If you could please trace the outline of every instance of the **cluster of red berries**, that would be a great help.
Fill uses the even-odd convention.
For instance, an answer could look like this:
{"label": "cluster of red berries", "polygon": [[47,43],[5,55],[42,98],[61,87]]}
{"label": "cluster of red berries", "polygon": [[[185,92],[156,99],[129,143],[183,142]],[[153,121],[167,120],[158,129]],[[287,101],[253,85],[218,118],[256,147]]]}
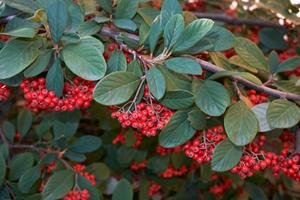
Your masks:
{"label": "cluster of red berries", "polygon": [[165,171],[159,174],[159,176],[165,178],[169,178],[181,176],[185,175],[189,170],[188,169],[186,165],[182,165],[179,169],[175,169],[173,166],[169,166]]}
{"label": "cluster of red berries", "polygon": [[156,150],[156,154],[157,152],[158,154],[163,156],[171,153],[174,153],[182,151],[182,147],[180,146],[179,146],[172,148],[165,148],[161,146],[157,146],[155,150]]}
{"label": "cluster of red berries", "polygon": [[85,189],[81,190],[76,190],[76,189],[71,191],[62,199],[65,200],[88,200],[90,198],[90,194],[89,194],[88,190]]}
{"label": "cluster of red berries", "polygon": [[95,186],[96,184],[96,182],[95,175],[91,174],[87,172],[83,171],[86,167],[83,165],[77,164],[73,166],[74,171],[84,177],[89,180],[91,184]]}
{"label": "cluster of red berries", "polygon": [[5,41],[5,42],[9,40],[11,37],[8,35],[0,35],[0,41]]}
{"label": "cluster of red berries", "polygon": [[145,168],[147,164],[147,160],[142,160],[144,161],[137,163],[139,162],[133,162],[130,167],[132,171],[137,171],[141,170]]}
{"label": "cluster of red berries", "polygon": [[52,173],[52,172],[57,170],[57,165],[56,167],[55,161],[51,162],[47,165],[47,170],[45,171],[49,174]]}
{"label": "cluster of red berries", "polygon": [[[110,45],[109,43],[107,47],[108,53],[106,50],[103,54],[104,58],[107,60],[109,59],[111,55],[110,54],[109,52],[113,52],[115,50],[120,49],[118,44],[114,43],[110,43]],[[123,52],[123,53],[126,59],[126,62],[129,63],[133,60],[132,59],[128,53],[124,51]]]}
{"label": "cluster of red berries", "polygon": [[233,185],[233,181],[227,177],[225,176],[220,176],[216,174],[213,174],[211,177],[211,181],[214,182],[216,182],[216,184],[210,187],[209,191],[217,196],[223,196],[226,191]]}
{"label": "cluster of red berries", "polygon": [[199,0],[193,0],[195,1],[190,1],[186,2],[183,6],[183,9],[189,11],[199,11],[203,10],[204,2],[205,1]]}
{"label": "cluster of red berries", "polygon": [[186,155],[196,161],[200,164],[205,163],[209,163],[212,158],[212,154],[217,144],[226,138],[225,134],[224,133],[224,129],[222,125],[217,126],[201,132],[197,132],[195,136],[183,146],[183,149]]}
{"label": "cluster of red berries", "polygon": [[95,85],[93,82],[84,80],[76,76],[72,81],[72,83],[65,82],[64,85],[63,96],[60,98],[56,96],[55,92],[46,90],[46,79],[44,78],[32,79],[28,79],[23,81],[20,86],[24,92],[24,97],[26,100],[26,107],[34,112],[45,111],[49,112],[54,111],[56,112],[71,111],[77,108],[86,108],[90,106],[90,102],[93,100],[92,93]]}
{"label": "cluster of red berries", "polygon": [[114,144],[115,145],[120,143],[121,144],[125,144],[126,143],[126,139],[124,135],[122,134],[124,133],[120,133],[113,139],[112,144]]}
{"label": "cluster of red berries", "polygon": [[161,185],[157,184],[158,183],[151,182],[150,185],[148,192],[148,195],[151,197],[158,195],[160,195]]}
{"label": "cluster of red berries", "polygon": [[[143,139],[143,135],[136,131],[133,132],[133,133],[136,139],[137,140],[133,143],[132,147],[135,148],[139,148],[141,146]],[[113,139],[112,144],[116,144],[114,145],[121,143],[119,144],[124,144],[126,143],[126,139],[125,135],[121,132]]]}
{"label": "cluster of red berries", "polygon": [[158,130],[162,129],[168,121],[169,119],[173,114],[173,112],[168,109],[169,108],[164,107],[160,104],[156,103],[154,103],[151,105],[147,105],[146,103],[142,102],[136,105],[136,109],[133,111],[122,112],[122,111],[113,112],[111,116],[113,117],[111,118],[117,118],[120,123],[123,127],[131,127],[139,130],[140,133],[147,136],[155,136],[158,134]]}
{"label": "cluster of red berries", "polygon": [[250,90],[248,90],[247,93],[249,100],[253,103],[251,104],[256,105],[262,103],[268,102],[268,94],[264,93],[257,93],[257,91],[252,89]]}
{"label": "cluster of red berries", "polygon": [[9,97],[10,93],[10,89],[9,91],[8,86],[0,82],[0,102],[3,101],[7,101]]}

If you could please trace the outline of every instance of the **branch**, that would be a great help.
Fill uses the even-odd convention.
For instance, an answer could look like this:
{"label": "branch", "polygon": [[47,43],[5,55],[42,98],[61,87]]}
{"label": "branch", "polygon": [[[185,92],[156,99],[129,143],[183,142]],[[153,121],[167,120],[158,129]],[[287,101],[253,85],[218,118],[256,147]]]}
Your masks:
{"label": "branch", "polygon": [[[298,95],[293,93],[285,92],[275,89],[262,85],[258,85],[241,77],[236,76],[232,76],[233,81],[236,81],[245,86],[256,90],[260,92],[263,92],[275,97],[280,98],[287,99],[295,101],[300,101],[300,95]],[[140,40],[138,36],[133,34],[122,32],[117,31],[107,27],[103,27],[100,33],[105,36],[115,39],[117,39],[121,34],[131,39],[136,41]],[[226,71],[224,69],[204,60],[190,56],[187,56],[193,58],[203,67],[201,68],[203,68],[213,73],[217,73],[222,71]]]}
{"label": "branch", "polygon": [[247,25],[251,26],[268,27],[273,27],[282,28],[283,26],[279,24],[273,22],[262,20],[252,19],[238,18],[229,16],[225,14],[219,13],[212,13],[198,12],[194,12],[195,16],[199,18],[208,18],[213,20],[222,22],[233,25]]}

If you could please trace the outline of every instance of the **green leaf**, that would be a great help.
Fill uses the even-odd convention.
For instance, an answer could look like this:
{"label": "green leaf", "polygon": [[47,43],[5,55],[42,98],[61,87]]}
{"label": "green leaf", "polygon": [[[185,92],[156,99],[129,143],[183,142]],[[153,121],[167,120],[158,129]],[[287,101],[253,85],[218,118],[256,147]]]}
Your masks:
{"label": "green leaf", "polygon": [[283,49],[288,48],[288,44],[287,43],[284,39],[284,35],[287,34],[287,30],[283,29],[271,28],[264,28],[259,31],[259,35],[260,41],[263,45],[270,49]]}
{"label": "green leaf", "polygon": [[191,90],[191,82],[189,78],[187,78],[187,76],[173,72],[170,70],[169,70],[164,66],[158,66],[158,68],[163,74],[166,80],[167,87],[167,91],[182,90],[192,91]]}
{"label": "green leaf", "polygon": [[162,5],[161,7],[161,11],[162,23],[163,27],[164,27],[172,16],[178,14],[183,14],[181,5],[179,4],[178,0],[164,0]]}
{"label": "green leaf", "polygon": [[59,199],[65,196],[72,188],[74,184],[74,172],[70,170],[63,170],[55,173],[50,177],[46,184],[44,189],[42,193],[43,199],[44,200],[54,200]]}
{"label": "green leaf", "polygon": [[70,111],[66,112],[55,113],[53,121],[53,131],[55,138],[59,138],[63,136],[68,138],[74,135],[76,132],[79,125],[80,117],[80,110],[77,110],[76,108],[76,110],[69,112]]}
{"label": "green leaf", "polygon": [[229,170],[235,166],[236,165],[237,165],[241,158],[243,154],[243,147],[236,146],[233,144],[228,140],[224,140],[218,144],[215,148],[214,153],[213,151],[213,156],[211,164],[214,171],[223,172]]}
{"label": "green leaf", "polygon": [[112,13],[112,10],[113,0],[96,0],[100,6],[101,8],[110,13]]}
{"label": "green leaf", "polygon": [[254,113],[250,110],[249,109],[243,101],[239,101],[239,102],[231,106],[227,112],[224,119],[224,124],[226,132],[230,140],[236,145],[241,146],[249,144],[255,137],[257,133],[258,129],[258,122]]}
{"label": "green leaf", "polygon": [[163,31],[163,29],[161,25],[161,20],[158,16],[153,22],[150,28],[149,33],[148,39],[149,41],[150,49],[151,53],[153,53],[160,37]]}
{"label": "green leaf", "polygon": [[25,109],[24,109],[19,112],[17,120],[17,129],[20,134],[20,137],[23,138],[28,132],[32,124],[32,118],[33,118],[32,114],[29,110]]}
{"label": "green leaf", "polygon": [[251,198],[251,199],[256,200],[267,200],[268,198],[262,189],[263,188],[261,188],[257,185],[248,181],[246,182],[245,183],[245,189]]}
{"label": "green leaf", "polygon": [[100,81],[99,81],[95,87],[93,95],[95,101],[104,105],[116,105],[121,104],[129,100],[136,90],[141,80],[134,73],[130,72],[113,72],[104,78]]}
{"label": "green leaf", "polygon": [[202,130],[206,125],[206,121],[205,117],[206,117],[204,113],[197,109],[198,110],[192,110],[188,115],[188,120],[193,128],[197,130]]}
{"label": "green leaf", "polygon": [[205,39],[213,46],[207,51],[214,51],[214,52],[218,51],[222,51],[227,50],[233,47],[234,41],[235,39],[232,33],[225,28],[215,25],[213,27],[208,33],[205,37]]}
{"label": "green leaf", "polygon": [[120,71],[126,71],[127,69],[127,65],[126,58],[122,51],[120,50],[116,50],[114,51],[113,51],[107,63],[108,68],[107,69],[107,74],[109,74],[113,72]]}
{"label": "green leaf", "polygon": [[274,72],[280,73],[278,72],[291,71],[299,67],[300,65],[300,56],[296,56],[291,58],[290,58],[286,60],[279,64],[279,65],[276,71]]}
{"label": "green leaf", "polygon": [[63,34],[68,22],[68,16],[66,4],[63,0],[52,0],[51,3],[48,4],[47,9],[47,14],[48,22],[52,39],[56,44],[58,43]]}
{"label": "green leaf", "polygon": [[24,71],[24,76],[28,78],[37,76],[38,75],[42,73],[47,67],[50,61],[51,56],[52,54],[52,50],[48,50],[43,53],[39,55],[39,56],[33,63],[33,64]]}
{"label": "green leaf", "polygon": [[268,59],[268,63],[272,73],[275,73],[277,71],[279,64],[280,59],[276,51],[272,51],[269,55]]}
{"label": "green leaf", "polygon": [[147,25],[151,25],[154,20],[160,13],[161,12],[157,9],[149,7],[143,7],[145,8],[140,8],[138,9],[138,13],[144,20],[146,24]]}
{"label": "green leaf", "polygon": [[268,121],[267,120],[267,111],[269,104],[270,103],[262,103],[257,105],[256,105],[253,107],[252,108],[253,113],[255,114],[257,119],[258,119],[259,127],[259,132],[266,132],[272,130],[272,129],[269,125]]}
{"label": "green leaf", "polygon": [[249,71],[253,73],[258,73],[258,70],[254,67],[245,62],[240,56],[236,55],[235,55],[231,57],[230,56],[229,62],[230,60],[230,63],[237,66]]}
{"label": "green leaf", "polygon": [[130,19],[134,17],[137,11],[138,5],[138,0],[118,0],[116,11],[115,15],[117,19]]}
{"label": "green leaf", "polygon": [[1,49],[0,54],[0,79],[5,79],[10,78],[16,75],[22,71],[28,66],[38,57],[39,53],[38,48],[36,44],[36,41],[28,41],[16,39],[8,41],[5,46]]}
{"label": "green leaf", "polygon": [[262,52],[257,46],[256,44],[248,39],[240,37],[237,37],[235,41],[234,48],[239,57],[241,57],[243,61],[244,61],[251,66],[257,69],[268,71],[268,65],[265,58],[263,53]]}
{"label": "green leaf", "polygon": [[152,157],[148,160],[147,165],[147,169],[151,170],[152,172],[157,174],[165,171],[168,167],[169,161],[167,157],[165,157],[158,155],[156,155]]}
{"label": "green leaf", "polygon": [[11,36],[16,37],[31,38],[33,38],[34,37],[36,33],[35,29],[31,28],[21,28],[19,29],[13,30],[8,32],[0,33],[2,34]]}
{"label": "green leaf", "polygon": [[112,197],[112,200],[133,200],[133,190],[131,184],[125,179],[121,179],[114,190]]}
{"label": "green leaf", "polygon": [[10,164],[9,179],[10,180],[14,181],[20,178],[26,171],[27,170],[31,168],[33,164],[34,160],[32,154],[27,152],[28,153],[24,153],[18,154],[14,157],[13,158]]}
{"label": "green leaf", "polygon": [[186,27],[184,31],[179,38],[176,43],[172,51],[172,52],[177,53],[181,53],[188,49],[192,47],[206,35],[212,28],[214,24],[215,23],[211,20],[202,18],[204,19],[199,19],[192,22]]}
{"label": "green leaf", "polygon": [[162,73],[155,67],[151,67],[149,71],[147,72],[146,77],[147,83],[149,87],[149,89],[152,95],[158,100],[162,98],[164,96],[166,88],[166,84],[165,79]]}
{"label": "green leaf", "polygon": [[92,164],[88,166],[86,170],[92,174],[95,175],[96,179],[96,180],[100,180],[101,181],[109,179],[110,175],[110,170],[106,164],[104,163],[92,163]]}
{"label": "green leaf", "polygon": [[241,77],[258,85],[262,85],[262,84],[261,80],[254,75],[250,73],[246,72],[229,71],[221,71],[219,72],[218,72],[209,77],[210,80],[215,80],[221,78],[233,76],[237,76]]}
{"label": "green leaf", "polygon": [[178,73],[190,74],[197,75],[201,75],[202,73],[202,69],[199,63],[197,62],[193,59],[189,58],[178,57],[176,58],[171,58],[166,60],[165,63],[166,67],[171,70]]}
{"label": "green leaf", "polygon": [[56,59],[51,67],[48,72],[46,78],[46,86],[47,90],[55,92],[56,96],[61,97],[63,93],[64,85],[64,73],[61,66],[60,59]]}
{"label": "green leaf", "polygon": [[161,101],[161,104],[171,109],[177,110],[179,109],[183,109],[191,107],[194,102],[194,98],[193,94],[187,91],[183,90],[178,90],[174,91],[167,91],[164,97]]}
{"label": "green leaf", "polygon": [[33,186],[36,181],[40,178],[41,172],[38,165],[35,167],[31,168],[26,171],[21,177],[18,183],[18,187],[20,191],[24,193],[28,193]]}
{"label": "green leaf", "polygon": [[75,140],[75,142],[68,148],[72,151],[78,153],[85,153],[92,152],[98,149],[102,144],[102,142],[100,138],[95,136],[91,136],[85,135],[87,136],[83,136]]}
{"label": "green leaf", "polygon": [[127,167],[131,165],[130,164],[133,160],[137,152],[138,151],[134,148],[128,147],[124,145],[120,147],[117,152],[117,160],[123,167]]}
{"label": "green leaf", "polygon": [[77,181],[78,183],[78,187],[79,185],[80,189],[86,189],[89,193],[90,195],[89,200],[97,200],[104,199],[101,196],[100,192],[96,187],[92,185],[90,181],[85,177],[81,175],[78,175]]}
{"label": "green leaf", "polygon": [[6,138],[12,143],[13,143],[14,137],[16,133],[16,130],[14,126],[11,122],[7,121],[4,121],[2,127],[3,132]]}
{"label": "green leaf", "polygon": [[184,111],[179,111],[175,112],[173,116],[171,117],[166,125],[162,130],[159,136],[159,144],[164,147],[169,148],[179,146],[183,144],[194,136],[196,130],[192,128],[188,120],[187,121],[188,117],[189,110],[182,110]]}
{"label": "green leaf", "polygon": [[133,60],[128,64],[128,68],[127,70],[128,72],[132,72],[138,76],[138,77],[142,77],[143,76],[143,72],[141,68],[141,66],[138,62],[137,60]]}
{"label": "green leaf", "polygon": [[6,163],[4,158],[1,152],[0,157],[0,187],[1,187],[4,181],[6,174]]}
{"label": "green leaf", "polygon": [[167,23],[164,30],[164,47],[167,48],[171,48],[177,41],[184,30],[184,19],[182,15],[178,14],[177,14],[173,16],[172,16],[170,20]]}
{"label": "green leaf", "polygon": [[133,21],[129,19],[117,19],[113,20],[114,25],[118,27],[119,28],[131,31],[136,31],[137,27],[137,26],[134,21]]}
{"label": "green leaf", "polygon": [[271,102],[267,110],[267,120],[271,128],[290,128],[296,125],[300,120],[300,109],[295,103],[285,100],[278,99]]}
{"label": "green leaf", "polygon": [[101,24],[100,26],[97,22],[93,21],[85,21],[79,25],[77,29],[77,33],[78,32],[80,36],[89,36],[97,34],[100,30],[101,28]]}
{"label": "green leaf", "polygon": [[88,45],[95,47],[97,49],[102,53],[104,53],[105,49],[104,51],[104,47],[103,43],[100,40],[95,38],[96,37],[90,36],[85,36],[81,37],[81,42]]}
{"label": "green leaf", "polygon": [[83,41],[81,43],[75,44],[70,44],[65,46],[62,51],[63,58],[68,68],[75,74],[87,80],[98,80],[102,78],[105,74],[106,70],[107,67],[101,51],[88,43],[87,43]]}
{"label": "green leaf", "polygon": [[197,106],[198,107],[205,113],[211,116],[219,116],[223,114],[230,103],[230,99],[229,94],[225,87],[221,84],[217,82],[209,80],[204,80],[206,81],[199,81],[198,85],[197,83],[196,85],[194,94],[195,96],[195,102]]}

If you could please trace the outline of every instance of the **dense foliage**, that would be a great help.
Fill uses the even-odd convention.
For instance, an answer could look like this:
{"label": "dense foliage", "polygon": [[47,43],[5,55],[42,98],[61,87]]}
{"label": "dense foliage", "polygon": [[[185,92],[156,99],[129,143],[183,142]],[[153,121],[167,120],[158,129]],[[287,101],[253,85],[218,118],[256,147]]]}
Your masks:
{"label": "dense foliage", "polygon": [[148,0],[7,0],[0,2],[1,25],[0,46],[0,200],[35,200],[90,200],[111,199],[115,200],[148,199],[252,199],[256,200],[273,199],[300,199],[300,107],[300,87],[299,26],[298,7],[285,0],[238,1],[220,0],[206,1]]}

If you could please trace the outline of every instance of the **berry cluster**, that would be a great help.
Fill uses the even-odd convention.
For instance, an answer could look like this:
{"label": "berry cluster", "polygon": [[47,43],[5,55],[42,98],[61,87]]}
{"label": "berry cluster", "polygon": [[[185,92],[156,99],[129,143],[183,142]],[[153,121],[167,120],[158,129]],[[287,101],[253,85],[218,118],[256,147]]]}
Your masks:
{"label": "berry cluster", "polygon": [[7,85],[4,84],[0,82],[0,102],[3,101],[7,101],[10,94],[10,92],[7,86]]}
{"label": "berry cluster", "polygon": [[54,161],[52,162],[50,162],[47,167],[46,171],[48,174],[52,173],[52,172],[57,170],[57,167]]}
{"label": "berry cluster", "polygon": [[81,190],[73,190],[68,193],[63,199],[64,200],[87,200],[91,197],[90,196],[89,192],[85,189]]}
{"label": "berry cluster", "polygon": [[132,171],[137,171],[141,170],[145,168],[147,164],[147,160],[142,160],[144,161],[137,163],[139,162],[133,162],[130,167]]}
{"label": "berry cluster", "polygon": [[212,158],[212,154],[214,149],[217,144],[226,138],[225,134],[224,133],[224,129],[222,125],[217,126],[201,132],[197,132],[193,139],[192,139],[186,143],[183,147],[183,149],[186,155],[196,161],[200,164],[204,163],[208,163]]}
{"label": "berry cluster", "polygon": [[194,1],[189,1],[184,4],[183,7],[184,10],[192,11],[196,11],[203,10],[204,2],[205,1],[200,0],[196,0]]}
{"label": "berry cluster", "polygon": [[251,101],[253,105],[258,105],[256,104],[264,103],[268,101],[268,94],[264,93],[260,93],[258,94],[256,90],[248,90],[247,92],[249,100]]}
{"label": "berry cluster", "polygon": [[159,130],[163,128],[173,114],[173,112],[168,109],[157,103],[153,103],[152,105],[147,105],[147,104],[143,102],[136,105],[136,109],[133,111],[122,112],[122,111],[113,112],[111,116],[113,117],[111,118],[117,118],[120,123],[123,127],[131,127],[139,130],[140,133],[147,136],[156,136]]}
{"label": "berry cluster", "polygon": [[82,171],[86,168],[84,165],[77,164],[73,166],[74,171],[89,180],[91,184],[95,186],[96,184],[96,180],[94,175],[87,172]]}
{"label": "berry cluster", "polygon": [[[103,54],[104,58],[107,60],[109,59],[111,55],[110,54],[109,52],[113,52],[115,50],[120,49],[118,44],[114,43],[111,43],[107,45],[107,47],[108,53],[106,50]],[[126,59],[127,64],[128,63],[132,61],[132,59],[127,52],[123,51],[123,53]]]}
{"label": "berry cluster", "polygon": [[157,146],[155,150],[156,150],[156,154],[157,152],[158,154],[163,156],[171,153],[174,153],[182,151],[182,147],[180,146],[179,146],[172,148],[165,148],[161,146]]}
{"label": "berry cluster", "polygon": [[120,143],[121,144],[125,144],[126,143],[126,139],[122,132],[120,133],[113,139],[112,144],[114,144],[115,145]]}
{"label": "berry cluster", "polygon": [[156,183],[152,182],[151,181],[148,193],[149,196],[152,197],[160,194],[160,192],[159,192],[161,189],[161,185],[160,185]]}
{"label": "berry cluster", "polygon": [[175,177],[182,176],[188,172],[188,169],[186,165],[182,165],[179,169],[175,169],[173,166],[169,166],[165,171],[159,174],[160,177],[167,178],[171,178],[177,176]]}
{"label": "berry cluster", "polygon": [[211,177],[211,181],[216,182],[216,184],[211,187],[210,187],[209,191],[217,196],[223,196],[226,191],[233,185],[233,181],[227,177],[225,176],[220,176],[216,174],[213,174]]}
{"label": "berry cluster", "polygon": [[90,106],[90,103],[93,99],[92,94],[94,86],[94,82],[84,80],[78,77],[77,77],[72,80],[72,83],[65,82],[64,85],[63,96],[59,98],[53,91],[48,91],[46,88],[46,79],[44,78],[32,79],[28,79],[23,81],[20,86],[24,92],[24,97],[26,100],[26,107],[30,109],[30,110],[34,112],[45,111],[49,112],[54,111],[56,112],[71,111],[77,108],[86,108]]}

